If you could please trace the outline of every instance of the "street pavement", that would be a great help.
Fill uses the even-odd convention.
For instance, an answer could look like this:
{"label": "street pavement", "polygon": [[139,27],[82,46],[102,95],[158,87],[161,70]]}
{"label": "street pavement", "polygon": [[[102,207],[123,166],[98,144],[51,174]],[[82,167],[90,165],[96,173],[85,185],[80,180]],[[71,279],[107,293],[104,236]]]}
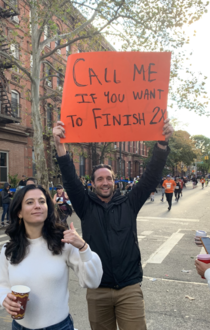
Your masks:
{"label": "street pavement", "polygon": [[[194,244],[194,236],[197,229],[204,230],[210,232],[209,216],[210,210],[209,200],[210,196],[210,186],[202,190],[199,183],[197,189],[193,189],[190,182],[183,191],[183,196],[178,203],[173,199],[172,210],[168,211],[167,201],[160,202],[160,193],[155,194],[155,202],[147,201],[140,212],[137,219],[138,236],[142,259],[142,263],[144,270],[144,278],[142,286],[145,300],[145,307],[148,330],[193,330],[199,328],[205,330],[210,329],[210,314],[209,310],[210,300],[210,291],[206,283],[197,273],[194,265],[194,261],[196,257],[202,250]],[[71,270],[69,280],[70,300],[69,304],[70,308],[70,312],[74,319],[75,327],[79,330],[89,330],[88,316],[86,302],[85,298],[86,294],[86,289],[80,288],[76,277]],[[0,310],[0,330],[11,330],[11,318],[4,310]],[[75,213],[67,221],[73,221],[77,231],[81,234],[80,222]],[[7,238],[4,233],[4,230],[0,230],[0,249]]]}

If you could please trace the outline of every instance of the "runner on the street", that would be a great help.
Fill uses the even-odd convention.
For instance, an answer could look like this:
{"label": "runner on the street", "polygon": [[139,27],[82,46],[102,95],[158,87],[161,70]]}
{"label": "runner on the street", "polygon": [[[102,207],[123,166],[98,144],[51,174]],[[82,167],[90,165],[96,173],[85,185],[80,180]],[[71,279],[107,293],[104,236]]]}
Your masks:
{"label": "runner on the street", "polygon": [[165,188],[163,186],[163,182],[165,181],[166,177],[163,177],[161,181],[161,186],[162,192],[161,190],[162,196],[161,201],[164,202]]}
{"label": "runner on the street", "polygon": [[168,204],[168,208],[169,212],[171,210],[172,202],[173,193],[175,188],[176,184],[174,180],[172,180],[170,175],[167,175],[167,179],[163,182],[163,186],[165,189],[166,200],[167,200]]}
{"label": "runner on the street", "polygon": [[62,122],[58,122],[57,126],[53,128],[53,133],[58,156],[57,160],[62,174],[63,182],[66,191],[71,201],[75,211],[81,220],[82,230],[84,240],[88,243],[93,251],[97,252],[101,259],[104,273],[99,288],[93,290],[88,288],[87,295],[89,318],[92,330],[107,330],[116,329],[116,322],[120,330],[146,330],[146,326],[143,295],[141,290],[142,274],[141,256],[138,244],[137,229],[136,218],[141,208],[159,183],[161,179],[162,172],[165,165],[169,149],[166,142],[172,135],[173,129],[166,118],[163,130],[166,140],[158,142],[155,146],[152,158],[145,171],[138,183],[134,185],[129,194],[121,195],[119,191],[114,192],[114,173],[109,165],[100,164],[93,168],[91,180],[92,185],[95,189],[95,193],[85,190],[77,176],[73,162],[59,138],[65,137],[65,130]]}
{"label": "runner on the street", "polygon": [[193,189],[197,187],[197,183],[198,183],[197,179],[194,175],[192,178],[193,185]]}
{"label": "runner on the street", "polygon": [[155,194],[155,193],[159,193],[158,192],[156,188],[153,192],[152,191],[150,195],[150,199],[153,203],[154,202]]}
{"label": "runner on the street", "polygon": [[179,178],[180,186],[181,189],[180,194],[181,198],[182,197],[183,185],[184,187],[184,182],[182,178]]}
{"label": "runner on the street", "polygon": [[175,198],[177,202],[179,201],[181,190],[181,184],[179,178],[180,177],[177,177],[175,182],[176,184],[174,192],[175,194]]}
{"label": "runner on the street", "polygon": [[204,180],[203,176],[200,181],[200,182],[202,185],[202,189],[204,189],[205,178]]}

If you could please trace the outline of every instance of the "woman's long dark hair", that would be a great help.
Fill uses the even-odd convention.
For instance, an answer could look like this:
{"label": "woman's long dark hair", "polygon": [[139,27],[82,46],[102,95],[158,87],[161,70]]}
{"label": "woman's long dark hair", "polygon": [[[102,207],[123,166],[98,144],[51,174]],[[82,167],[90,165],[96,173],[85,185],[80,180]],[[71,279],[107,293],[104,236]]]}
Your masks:
{"label": "woman's long dark hair", "polygon": [[10,236],[10,241],[6,244],[6,248],[5,253],[7,259],[10,260],[11,264],[17,264],[21,262],[24,258],[26,254],[27,247],[30,243],[26,235],[25,226],[23,220],[20,220],[18,216],[21,210],[22,206],[22,202],[26,193],[31,190],[37,189],[41,190],[45,197],[48,208],[48,213],[42,229],[42,236],[47,242],[49,250],[55,255],[61,254],[64,244],[60,241],[63,237],[63,232],[67,229],[60,221],[49,193],[40,185],[28,185],[15,193],[13,200],[10,207],[10,224],[6,230],[6,234]]}

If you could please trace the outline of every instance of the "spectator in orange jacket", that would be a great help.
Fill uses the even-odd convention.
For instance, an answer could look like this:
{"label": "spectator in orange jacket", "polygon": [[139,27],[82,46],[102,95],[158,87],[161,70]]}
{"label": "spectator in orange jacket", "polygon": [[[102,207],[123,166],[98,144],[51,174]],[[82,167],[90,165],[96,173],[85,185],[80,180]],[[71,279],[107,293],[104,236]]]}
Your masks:
{"label": "spectator in orange jacket", "polygon": [[167,177],[165,181],[164,181],[162,185],[165,189],[165,193],[168,204],[169,205],[168,210],[170,211],[171,209],[173,193],[176,186],[176,184],[174,180],[172,180],[170,175],[167,175]]}

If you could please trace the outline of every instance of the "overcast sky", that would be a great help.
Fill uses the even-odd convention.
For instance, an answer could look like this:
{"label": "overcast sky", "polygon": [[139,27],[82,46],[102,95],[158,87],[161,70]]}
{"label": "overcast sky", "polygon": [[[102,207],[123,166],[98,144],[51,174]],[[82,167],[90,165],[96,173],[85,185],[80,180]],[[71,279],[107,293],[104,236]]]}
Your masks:
{"label": "overcast sky", "polygon": [[[208,97],[210,97],[210,63],[209,59],[210,55],[210,42],[209,38],[210,24],[210,12],[208,12],[199,21],[192,25],[187,29],[192,36],[194,30],[197,30],[196,37],[191,37],[189,48],[193,50],[193,54],[191,58],[192,67],[192,71],[197,72],[201,72],[209,78],[206,82],[207,86]],[[188,126],[184,128],[192,135],[202,134],[210,138],[210,117],[196,115],[194,112],[184,109],[175,111],[169,110],[168,116],[177,118],[180,122],[188,124]],[[210,103],[207,110],[210,112]]]}

